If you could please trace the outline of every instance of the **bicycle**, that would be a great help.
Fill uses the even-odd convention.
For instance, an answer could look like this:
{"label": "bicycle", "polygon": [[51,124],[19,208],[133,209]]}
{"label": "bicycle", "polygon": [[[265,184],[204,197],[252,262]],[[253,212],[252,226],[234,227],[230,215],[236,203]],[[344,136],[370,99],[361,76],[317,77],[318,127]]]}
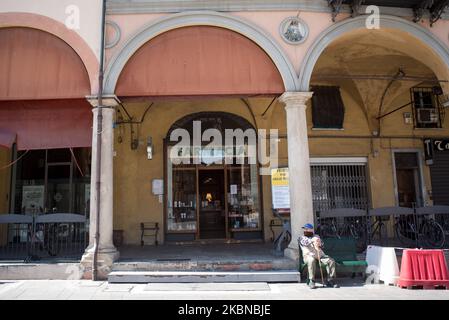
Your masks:
{"label": "bicycle", "polygon": [[45,251],[51,256],[56,256],[59,254],[61,247],[60,235],[61,233],[60,226],[56,223],[52,223],[48,224],[37,224],[31,227],[29,231],[29,236],[31,245],[30,260],[39,260],[39,256],[36,255],[34,250],[37,246],[40,251]]}
{"label": "bicycle", "polygon": [[275,251],[279,252],[283,252],[288,246],[290,243],[292,239],[291,230],[290,219],[283,217],[279,214],[277,210],[274,210],[274,215],[281,220],[282,224],[282,231],[279,235],[274,241],[274,245]]}
{"label": "bicycle", "polygon": [[344,220],[342,224],[338,224],[337,218],[326,218],[321,221],[317,228],[317,233],[323,238],[335,238],[340,239],[343,237],[348,237],[353,238],[356,242],[358,252],[362,252],[366,247],[366,223],[363,222],[363,218],[359,217],[355,218],[351,218],[343,217]]}
{"label": "bicycle", "polygon": [[385,220],[380,216],[375,216],[374,222],[369,224],[370,228],[370,231],[368,232],[370,240],[375,240],[376,238],[376,234],[378,237],[379,243],[382,247],[386,243],[387,237],[387,233],[386,226],[384,222]]}
{"label": "bicycle", "polygon": [[396,234],[401,243],[406,244],[414,240],[418,246],[421,242],[431,248],[443,248],[445,241],[445,232],[442,226],[432,218],[424,215],[418,216],[411,215],[409,216],[400,216],[397,218],[394,226]]}

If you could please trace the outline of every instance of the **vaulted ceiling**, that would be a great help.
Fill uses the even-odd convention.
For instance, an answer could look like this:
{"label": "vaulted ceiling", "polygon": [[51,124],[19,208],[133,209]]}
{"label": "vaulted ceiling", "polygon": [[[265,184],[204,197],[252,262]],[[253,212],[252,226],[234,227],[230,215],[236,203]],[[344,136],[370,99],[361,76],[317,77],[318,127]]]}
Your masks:
{"label": "vaulted ceiling", "polygon": [[[410,88],[418,85],[433,86],[438,85],[437,77],[434,71],[439,69],[434,63],[437,59],[422,45],[410,38],[404,38],[404,35],[392,30],[380,33],[367,30],[360,30],[343,36],[332,43],[323,52],[315,66],[311,81],[312,85],[337,85],[344,89],[363,110],[370,128],[374,129],[377,124],[377,118],[382,98],[386,93],[383,103],[383,112],[388,112],[398,107],[398,98],[409,92]],[[403,73],[401,79],[390,83],[400,69]],[[414,50],[410,50],[410,46],[414,46]]]}

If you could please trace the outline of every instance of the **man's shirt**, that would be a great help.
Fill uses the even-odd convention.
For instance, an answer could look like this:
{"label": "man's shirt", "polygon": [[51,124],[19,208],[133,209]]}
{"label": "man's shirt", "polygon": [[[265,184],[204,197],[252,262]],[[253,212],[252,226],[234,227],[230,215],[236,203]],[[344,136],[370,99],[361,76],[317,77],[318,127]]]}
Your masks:
{"label": "man's shirt", "polygon": [[319,249],[319,254],[321,258],[325,256],[324,252],[322,251],[323,245],[323,243],[318,235],[315,235],[311,237],[303,236],[298,239],[299,245],[302,251],[303,255],[304,258],[309,256],[318,259],[317,252],[317,251],[314,246],[314,241],[320,240],[321,241],[321,245]]}

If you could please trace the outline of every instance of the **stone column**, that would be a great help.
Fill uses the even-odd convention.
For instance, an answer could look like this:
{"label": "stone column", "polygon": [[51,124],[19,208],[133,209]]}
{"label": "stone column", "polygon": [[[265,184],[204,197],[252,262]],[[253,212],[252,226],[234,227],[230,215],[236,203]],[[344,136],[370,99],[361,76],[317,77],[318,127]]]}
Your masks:
{"label": "stone column", "polygon": [[100,199],[99,208],[97,206],[97,172],[96,163],[98,155],[97,152],[98,134],[98,114],[100,109],[96,98],[88,99],[94,107],[93,112],[93,122],[91,174],[89,233],[89,244],[81,260],[82,277],[90,279],[92,276],[95,237],[97,222],[97,210],[99,210],[99,241],[97,261],[98,279],[106,279],[114,261],[118,259],[119,253],[113,244],[113,150],[114,136],[113,127],[115,108],[118,102],[117,97],[103,97],[102,115],[100,181]]}
{"label": "stone column", "polygon": [[311,182],[308,137],[306,115],[306,103],[312,96],[313,92],[285,92],[279,99],[285,106],[287,122],[288,156],[289,178],[292,239],[288,247],[284,252],[284,255],[294,260],[298,259],[299,250],[297,241],[299,236],[302,235],[301,227],[306,223],[313,223],[313,210]]}

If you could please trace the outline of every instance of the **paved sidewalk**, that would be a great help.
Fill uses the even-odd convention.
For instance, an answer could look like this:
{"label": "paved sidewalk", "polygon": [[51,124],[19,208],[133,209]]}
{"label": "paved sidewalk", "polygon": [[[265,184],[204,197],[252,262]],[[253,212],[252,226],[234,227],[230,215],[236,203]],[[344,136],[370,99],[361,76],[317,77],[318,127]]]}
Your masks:
{"label": "paved sidewalk", "polygon": [[365,285],[356,281],[345,281],[340,289],[326,288],[319,288],[311,291],[305,284],[291,283],[268,284],[264,283],[253,283],[243,284],[239,283],[185,284],[110,284],[106,282],[96,282],[85,280],[24,280],[22,281],[0,281],[0,300],[49,299],[59,300],[74,299],[92,300],[103,299],[135,300],[146,299],[169,300],[173,299],[180,300],[187,299],[191,300],[204,299],[213,300],[217,299],[224,300],[242,299],[249,300],[271,300],[282,299],[303,300],[307,299],[340,300],[352,299],[363,300],[407,300],[411,299],[426,300],[449,300],[449,290],[408,290],[380,284]]}

